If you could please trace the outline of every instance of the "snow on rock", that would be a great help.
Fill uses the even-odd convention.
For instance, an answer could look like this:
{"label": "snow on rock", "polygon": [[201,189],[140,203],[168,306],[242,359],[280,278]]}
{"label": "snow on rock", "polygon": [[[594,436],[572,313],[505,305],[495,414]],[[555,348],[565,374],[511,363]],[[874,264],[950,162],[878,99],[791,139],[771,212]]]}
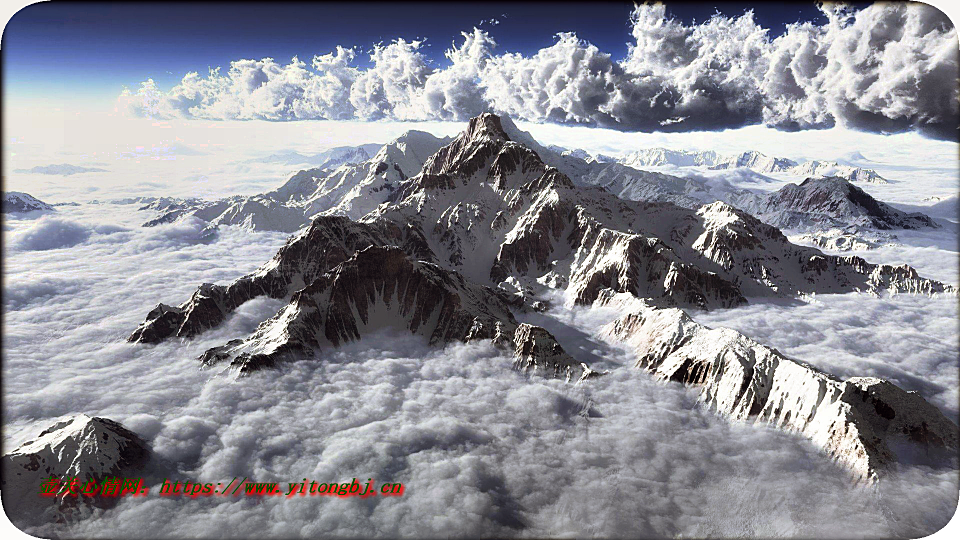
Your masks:
{"label": "snow on rock", "polygon": [[698,387],[702,401],[718,411],[737,419],[768,423],[785,430],[797,432],[811,440],[862,480],[872,481],[900,461],[916,462],[919,456],[928,463],[936,464],[956,453],[958,446],[958,428],[937,409],[915,392],[908,392],[882,379],[857,377],[843,380],[823,372],[808,364],[785,357],[775,349],[762,345],[730,329],[712,329],[697,323],[679,309],[658,309],[619,295],[605,294],[597,304],[617,305],[630,312],[603,328],[602,334],[622,340],[635,349],[637,356],[636,367],[650,371],[658,378]]}
{"label": "snow on rock", "polygon": [[818,160],[814,160],[796,166],[789,170],[790,173],[800,176],[839,177],[848,181],[879,184],[884,184],[889,182],[873,170],[830,162]]}
{"label": "snow on rock", "polygon": [[294,294],[289,304],[274,317],[261,324],[252,336],[210,349],[199,358],[203,365],[212,365],[228,360],[241,374],[277,365],[281,361],[302,358],[317,350],[360,339],[369,332],[385,328],[400,328],[427,337],[432,345],[488,339],[516,354],[516,368],[574,381],[579,381],[595,374],[586,365],[573,360],[547,331],[542,328],[518,324],[508,306],[511,300],[496,290],[471,283],[457,273],[442,269],[438,265],[410,258],[402,249],[394,247],[368,247],[316,279],[308,286]]}
{"label": "snow on rock", "polygon": [[2,208],[3,213],[22,213],[34,211],[54,211],[54,207],[26,193],[12,191],[4,192],[4,196]]}
{"label": "snow on rock", "polygon": [[[55,424],[42,432],[38,437],[19,446],[2,457],[3,478],[2,483],[4,509],[13,520],[33,520],[29,524],[44,522],[69,522],[84,518],[97,509],[106,509],[116,504],[119,499],[115,497],[87,496],[71,496],[62,488],[75,478],[86,484],[91,479],[101,483],[107,477],[140,478],[152,456],[147,444],[136,434],[112,420],[81,414]],[[54,497],[41,497],[40,485],[52,476],[60,480],[61,489]]]}

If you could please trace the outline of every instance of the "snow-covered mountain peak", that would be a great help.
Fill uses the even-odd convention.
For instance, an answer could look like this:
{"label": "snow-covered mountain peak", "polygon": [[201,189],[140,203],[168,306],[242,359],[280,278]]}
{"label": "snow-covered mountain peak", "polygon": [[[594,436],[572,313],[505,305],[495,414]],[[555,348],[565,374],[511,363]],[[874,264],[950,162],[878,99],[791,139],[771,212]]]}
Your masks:
{"label": "snow-covered mountain peak", "polygon": [[[68,521],[86,516],[94,507],[105,508],[116,503],[118,499],[111,497],[80,497],[67,494],[62,488],[75,478],[84,484],[92,479],[98,483],[108,477],[136,477],[141,475],[151,457],[151,452],[147,444],[136,434],[113,420],[80,414],[54,424],[40,433],[36,438],[21,445],[2,457],[4,506],[10,516],[22,516],[26,519]],[[59,480],[61,489],[55,497],[40,497],[39,490],[42,482],[52,477]]]}
{"label": "snow-covered mountain peak", "polygon": [[54,210],[52,206],[24,192],[8,191],[3,194],[2,212],[6,213],[22,213],[34,211],[49,211]]}

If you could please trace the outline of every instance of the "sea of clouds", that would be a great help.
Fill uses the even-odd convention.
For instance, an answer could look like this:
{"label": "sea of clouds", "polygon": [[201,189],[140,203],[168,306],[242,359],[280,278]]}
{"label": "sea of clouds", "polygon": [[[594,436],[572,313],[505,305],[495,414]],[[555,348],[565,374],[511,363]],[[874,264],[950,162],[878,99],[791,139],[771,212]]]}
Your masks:
{"label": "sea of clouds", "polygon": [[[384,333],[311,359],[241,379],[215,370],[199,371],[196,356],[209,347],[246,335],[282,306],[277,300],[257,299],[242,306],[225,324],[190,341],[148,346],[126,344],[125,339],[156,303],[179,304],[202,282],[227,283],[270,259],[288,235],[221,226],[214,243],[202,236],[204,223],[192,220],[149,228],[139,226],[156,213],[103,200],[140,195],[218,196],[269,190],[281,184],[289,170],[256,159],[287,148],[311,154],[333,146],[385,141],[413,127],[446,136],[462,129],[463,123],[239,122],[120,120],[80,137],[90,123],[74,120],[24,124],[3,147],[17,152],[4,169],[70,161],[106,169],[63,177],[10,173],[6,182],[47,202],[80,201],[51,213],[4,217],[3,412],[5,450],[30,438],[62,417],[83,412],[120,421],[146,438],[180,478],[214,483],[242,475],[261,481],[348,481],[352,478],[404,482],[407,492],[400,498],[130,499],[102,516],[68,529],[36,528],[40,536],[316,536],[734,536],[923,536],[941,527],[957,509],[957,473],[907,466],[875,488],[858,487],[808,440],[769,428],[734,422],[699,407],[694,389],[657,381],[632,367],[632,355],[594,336],[614,313],[567,308],[557,300],[551,313],[529,316],[552,331],[572,354],[611,374],[579,387],[514,373],[510,361],[485,344],[432,349],[415,336]],[[742,308],[692,314],[705,325],[733,327],[791,356],[842,376],[880,375],[919,392],[953,418],[957,418],[957,299],[904,295],[882,298],[853,294],[820,296],[803,302],[755,302]],[[785,133],[758,126],[720,133],[629,134],[544,125],[531,130],[541,142],[624,151],[657,142],[678,148],[768,144],[776,156],[867,153],[895,183],[865,189],[920,206],[927,195],[957,192],[956,144],[922,139],[911,134],[852,136],[848,131]],[[923,275],[959,284],[956,225],[933,232],[898,233],[902,244],[858,253],[871,262],[915,264]],[[64,145],[47,137],[63,129]]]}
{"label": "sea of clouds", "polygon": [[735,18],[718,13],[702,23],[687,25],[667,15],[664,4],[636,5],[629,18],[631,38],[626,58],[616,59],[570,32],[558,32],[555,43],[528,56],[512,52],[497,53],[495,37],[478,28],[462,33],[463,40],[446,51],[446,66],[437,66],[422,53],[423,41],[400,39],[371,48],[369,68],[355,66],[358,49],[341,47],[306,62],[295,57],[287,64],[270,58],[236,60],[225,70],[185,74],[180,83],[165,92],[151,78],[120,96],[120,106],[130,114],[155,118],[256,119],[280,120],[327,119],[464,120],[483,111],[506,113],[520,120],[592,125],[630,131],[677,131],[725,129],[760,123],[787,130],[843,126],[875,132],[895,132],[916,128],[935,138],[956,140],[959,117],[957,31],[945,14],[923,3],[877,3],[858,9],[832,4],[821,6],[826,23],[789,23],[783,32],[758,25],[751,10]]}
{"label": "sea of clouds", "polygon": [[[941,527],[952,515],[958,494],[955,472],[906,467],[877,487],[856,487],[839,467],[803,438],[767,427],[733,422],[700,407],[693,389],[657,381],[632,366],[631,354],[592,336],[615,313],[557,307],[542,318],[574,354],[611,373],[580,387],[516,373],[511,360],[486,343],[434,349],[419,337],[387,331],[319,356],[239,379],[218,370],[199,371],[195,357],[205,348],[246,334],[282,306],[277,300],[257,299],[244,304],[224,325],[189,342],[144,346],[123,341],[155,302],[177,303],[202,281],[226,282],[268,260],[285,236],[224,227],[217,243],[202,245],[192,224],[170,224],[148,229],[135,227],[144,215],[129,204],[63,207],[59,219],[93,231],[81,244],[40,250],[24,244],[9,246],[5,263],[4,407],[5,443],[16,444],[63,416],[81,412],[116,419],[142,435],[179,478],[224,483],[237,476],[264,481],[347,481],[354,477],[405,483],[406,492],[399,498],[150,498],[124,500],[117,508],[69,529],[48,526],[30,530],[35,534],[85,537],[230,536],[528,536],[844,536],[854,527],[861,536],[922,535]],[[739,319],[733,311],[711,314],[710,323],[725,321],[820,366],[857,374],[887,370],[929,381],[918,388],[942,407],[957,388],[946,380],[957,329],[943,321],[957,306],[915,297],[884,299],[843,294],[807,308],[749,306]],[[904,355],[888,368],[876,367],[901,353],[903,340],[931,345],[920,357]],[[38,219],[11,222],[12,237],[38,226]],[[877,366],[855,355],[867,346],[880,349]],[[851,329],[873,328],[877,338],[849,334]],[[802,316],[803,325],[780,320]]]}

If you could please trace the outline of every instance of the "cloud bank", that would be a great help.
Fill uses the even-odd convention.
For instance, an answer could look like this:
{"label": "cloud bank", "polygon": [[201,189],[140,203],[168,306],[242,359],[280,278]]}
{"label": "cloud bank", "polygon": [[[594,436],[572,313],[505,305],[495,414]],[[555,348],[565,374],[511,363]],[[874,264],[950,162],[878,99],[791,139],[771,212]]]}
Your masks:
{"label": "cloud bank", "polygon": [[483,111],[501,112],[526,121],[592,125],[630,131],[676,131],[725,129],[760,123],[786,130],[819,129],[839,125],[873,132],[895,132],[916,129],[932,137],[956,140],[958,123],[958,43],[956,30],[944,13],[920,3],[878,3],[859,10],[838,6],[820,7],[828,22],[820,25],[809,22],[790,24],[778,38],[755,22],[752,10],[736,18],[717,14],[701,24],[688,25],[667,16],[663,4],[636,6],[630,17],[632,40],[625,58],[618,60],[572,33],[559,33],[554,44],[529,56],[517,53],[495,54],[496,42],[487,31],[475,28],[445,52],[449,65],[437,67],[421,52],[424,42],[400,40],[372,47],[369,69],[355,66],[357,51],[339,46],[332,53],[315,56],[309,65],[295,57],[286,65],[271,59],[233,61],[225,74],[218,67],[204,76],[192,71],[167,92],[149,78],[136,91],[126,90],[119,96],[120,109],[136,116],[276,120],[328,119],[463,120]]}
{"label": "cloud bank", "polygon": [[[435,348],[416,336],[386,332],[306,360],[240,379],[197,368],[196,356],[206,349],[250,332],[284,302],[262,298],[245,303],[221,326],[190,340],[143,347],[124,342],[127,335],[142,319],[144,306],[182,301],[202,282],[229,282],[271,258],[288,236],[224,226],[216,243],[200,244],[198,222],[139,227],[151,215],[136,204],[84,204],[58,208],[58,219],[90,233],[87,239],[68,248],[35,251],[12,241],[4,245],[4,434],[6,444],[17,444],[65,415],[81,412],[116,419],[147,438],[159,457],[175,465],[169,476],[215,482],[243,475],[262,481],[374,479],[404,482],[407,494],[397,498],[129,498],[109,512],[71,528],[52,526],[29,531],[40,537],[277,537],[303,536],[384,537],[528,537],[581,536],[604,537],[750,536],[839,537],[854,530],[863,537],[920,537],[941,527],[956,512],[957,472],[908,465],[875,489],[856,487],[806,439],[768,427],[732,422],[698,405],[695,389],[659,381],[632,367],[633,355],[592,335],[617,312],[563,307],[558,293],[554,311],[526,315],[546,325],[574,355],[612,373],[579,388],[553,380],[523,377],[488,343]],[[837,295],[794,308],[769,303],[699,315],[698,319],[739,328],[816,365],[843,373],[890,374],[956,415],[956,301],[906,296]],[[5,222],[5,239],[20,238],[50,226],[26,219]],[[150,160],[142,168],[154,171],[168,162]]]}

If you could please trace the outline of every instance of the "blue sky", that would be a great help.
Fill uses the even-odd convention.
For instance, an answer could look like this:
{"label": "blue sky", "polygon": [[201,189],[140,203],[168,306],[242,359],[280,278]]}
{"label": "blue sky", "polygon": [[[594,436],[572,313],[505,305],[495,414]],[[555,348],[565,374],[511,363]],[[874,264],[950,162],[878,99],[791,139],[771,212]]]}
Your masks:
{"label": "blue sky", "polygon": [[[557,32],[572,31],[618,58],[625,54],[629,35],[628,19],[632,2],[581,3],[462,3],[383,4],[369,3],[285,4],[262,3],[216,4],[156,3],[105,4],[73,2],[33,4],[16,14],[3,32],[4,95],[15,100],[67,100],[109,105],[125,85],[132,87],[151,77],[163,88],[170,88],[189,70],[204,73],[208,67],[226,66],[235,59],[271,57],[285,61],[297,54],[304,60],[330,51],[337,45],[369,48],[372,44],[401,37],[408,39],[427,38],[425,53],[443,66],[443,52],[460,33],[494,17],[501,22],[496,26],[483,25],[498,42],[498,53],[509,51],[529,54],[552,43]],[[752,4],[758,22],[777,33],[785,23],[822,18],[812,2],[791,4]],[[718,10],[727,15],[740,15],[749,4],[695,3],[667,3],[669,12],[687,22],[705,20]],[[362,66],[367,56],[358,57]]]}

